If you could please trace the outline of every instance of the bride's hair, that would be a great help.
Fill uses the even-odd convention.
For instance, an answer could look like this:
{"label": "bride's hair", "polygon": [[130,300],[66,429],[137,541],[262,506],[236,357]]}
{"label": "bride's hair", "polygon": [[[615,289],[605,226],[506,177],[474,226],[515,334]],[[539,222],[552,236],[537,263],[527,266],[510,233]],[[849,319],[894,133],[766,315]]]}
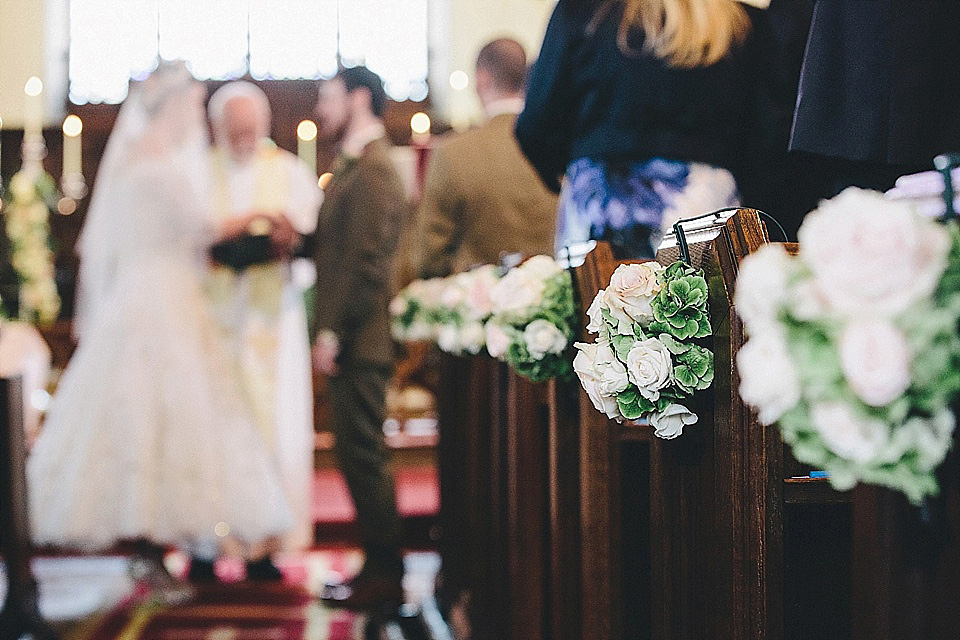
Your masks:
{"label": "bride's hair", "polygon": [[691,68],[708,66],[717,62],[745,40],[750,30],[749,16],[738,0],[607,0],[595,14],[589,30],[595,30],[617,3],[624,6],[617,37],[618,46],[624,55],[635,57],[640,53],[630,43],[631,33],[638,29],[643,35],[643,51],[651,54],[677,68]]}

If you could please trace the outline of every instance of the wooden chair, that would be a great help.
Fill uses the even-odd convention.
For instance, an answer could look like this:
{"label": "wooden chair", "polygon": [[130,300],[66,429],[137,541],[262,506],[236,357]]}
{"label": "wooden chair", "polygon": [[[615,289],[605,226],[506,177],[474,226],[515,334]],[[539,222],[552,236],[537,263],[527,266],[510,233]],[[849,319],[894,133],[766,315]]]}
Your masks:
{"label": "wooden chair", "polygon": [[17,378],[0,378],[0,399],[3,403],[0,413],[0,552],[5,562],[7,585],[6,600],[0,614],[0,640],[17,640],[27,634],[37,640],[55,640],[56,636],[39,613],[37,584],[31,570],[32,548],[30,538],[25,468],[26,452],[24,433],[21,379]]}

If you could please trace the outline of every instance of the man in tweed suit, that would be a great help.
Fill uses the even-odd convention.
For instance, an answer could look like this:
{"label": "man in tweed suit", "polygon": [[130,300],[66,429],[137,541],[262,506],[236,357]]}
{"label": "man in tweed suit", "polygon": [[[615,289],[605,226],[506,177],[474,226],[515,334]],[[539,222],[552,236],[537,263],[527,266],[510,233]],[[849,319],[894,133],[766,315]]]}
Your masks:
{"label": "man in tweed suit", "polygon": [[313,351],[315,367],[329,377],[336,458],[347,480],[356,509],[366,558],[362,572],[344,584],[328,585],[322,599],[330,605],[358,609],[401,604],[403,565],[400,549],[400,528],[393,481],[387,470],[387,456],[382,429],[385,413],[385,391],[393,365],[393,347],[389,326],[390,275],[405,202],[403,186],[389,157],[382,117],[386,99],[381,79],[363,66],[343,70],[334,78],[321,84],[316,111],[323,133],[341,135],[341,150],[321,208],[315,246],[318,280],[316,318],[318,330]]}
{"label": "man in tweed suit", "polygon": [[543,184],[533,168],[521,152],[513,132],[517,115],[523,108],[524,84],[527,70],[525,53],[521,44],[513,39],[502,38],[490,42],[481,49],[476,62],[475,87],[488,120],[481,126],[445,141],[433,150],[417,222],[419,239],[414,270],[421,277],[443,276],[480,264],[496,263],[504,252],[532,255],[553,253],[557,198]]}

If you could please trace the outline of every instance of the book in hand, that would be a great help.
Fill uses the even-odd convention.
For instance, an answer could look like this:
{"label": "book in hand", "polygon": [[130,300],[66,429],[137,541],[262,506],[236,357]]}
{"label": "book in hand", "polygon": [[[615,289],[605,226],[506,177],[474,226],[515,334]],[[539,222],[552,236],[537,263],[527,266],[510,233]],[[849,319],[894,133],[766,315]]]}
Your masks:
{"label": "book in hand", "polygon": [[236,271],[241,271],[252,265],[267,263],[278,259],[272,246],[270,235],[245,233],[240,235],[218,242],[211,247],[210,254],[214,261]]}

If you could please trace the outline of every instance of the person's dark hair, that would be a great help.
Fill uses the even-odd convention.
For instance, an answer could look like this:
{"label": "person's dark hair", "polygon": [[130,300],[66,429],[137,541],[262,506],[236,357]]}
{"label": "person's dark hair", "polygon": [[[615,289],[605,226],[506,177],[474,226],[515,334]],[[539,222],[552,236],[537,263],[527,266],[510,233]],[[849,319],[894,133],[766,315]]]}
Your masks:
{"label": "person's dark hair", "polygon": [[527,71],[526,54],[522,45],[515,40],[508,38],[500,38],[489,43],[482,48],[477,56],[476,69],[484,69],[491,75],[496,86],[502,91],[512,93],[518,93],[523,91],[526,79]]}
{"label": "person's dark hair", "polygon": [[371,108],[374,115],[381,118],[385,111],[387,99],[382,79],[375,73],[364,66],[358,66],[340,70],[336,77],[343,81],[348,93],[361,88],[367,89],[371,96]]}

